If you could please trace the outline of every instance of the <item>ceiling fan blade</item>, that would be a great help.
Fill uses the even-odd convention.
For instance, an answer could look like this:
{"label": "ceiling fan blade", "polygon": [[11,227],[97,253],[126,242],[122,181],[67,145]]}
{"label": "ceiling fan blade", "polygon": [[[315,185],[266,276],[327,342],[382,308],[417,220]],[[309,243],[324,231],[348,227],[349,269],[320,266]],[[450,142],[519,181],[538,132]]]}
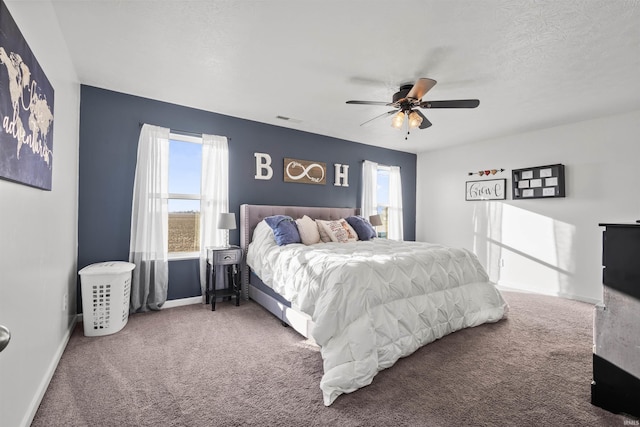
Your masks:
{"label": "ceiling fan blade", "polygon": [[427,78],[419,78],[409,92],[407,93],[406,98],[410,98],[420,100],[430,89],[434,87],[437,82],[435,80]]}
{"label": "ceiling fan blade", "polygon": [[421,129],[425,129],[431,126],[433,124],[424,116],[423,112],[422,114],[419,110],[412,110],[416,113],[422,118],[422,121],[418,128]]}
{"label": "ceiling fan blade", "polygon": [[359,101],[352,100],[345,102],[348,104],[368,105],[375,105],[388,106],[393,105],[393,104],[385,102],[371,101]]}
{"label": "ceiling fan blade", "polygon": [[480,101],[476,99],[468,99],[466,100],[457,100],[435,101],[428,101],[422,102],[418,105],[422,108],[474,108],[478,107]]}
{"label": "ceiling fan blade", "polygon": [[391,110],[373,118],[367,121],[362,123],[360,126],[363,126],[368,124],[377,119],[388,116],[394,114],[398,112],[398,110]]}

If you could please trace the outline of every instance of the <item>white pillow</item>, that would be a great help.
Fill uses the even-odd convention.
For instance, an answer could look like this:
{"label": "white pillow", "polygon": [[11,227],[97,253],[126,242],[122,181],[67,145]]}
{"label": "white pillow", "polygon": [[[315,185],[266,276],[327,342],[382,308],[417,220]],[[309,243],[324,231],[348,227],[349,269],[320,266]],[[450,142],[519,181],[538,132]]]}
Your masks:
{"label": "white pillow", "polygon": [[324,224],[330,222],[328,221],[318,219],[314,221],[316,222],[320,237],[321,241],[326,243],[327,242],[332,242],[331,238],[328,234],[325,227],[324,228]]}
{"label": "white pillow", "polygon": [[319,229],[321,226],[329,237],[330,237],[331,241],[336,242],[344,243],[348,242],[348,237],[349,235],[347,231],[342,225],[340,221],[322,221],[319,226]]}
{"label": "white pillow", "polygon": [[318,228],[314,220],[305,215],[303,217],[295,220],[302,243],[306,245],[310,245],[321,242],[321,240]]}

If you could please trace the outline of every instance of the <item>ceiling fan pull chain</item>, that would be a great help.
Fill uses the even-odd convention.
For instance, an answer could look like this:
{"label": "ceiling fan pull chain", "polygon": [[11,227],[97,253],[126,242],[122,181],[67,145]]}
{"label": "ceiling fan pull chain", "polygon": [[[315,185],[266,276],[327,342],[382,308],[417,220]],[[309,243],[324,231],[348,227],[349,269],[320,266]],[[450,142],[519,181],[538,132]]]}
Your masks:
{"label": "ceiling fan pull chain", "polygon": [[408,137],[410,133],[410,129],[408,117],[408,115],[405,111],[405,113],[407,120],[405,120],[406,125],[407,129],[407,133],[405,137],[405,140],[408,140]]}

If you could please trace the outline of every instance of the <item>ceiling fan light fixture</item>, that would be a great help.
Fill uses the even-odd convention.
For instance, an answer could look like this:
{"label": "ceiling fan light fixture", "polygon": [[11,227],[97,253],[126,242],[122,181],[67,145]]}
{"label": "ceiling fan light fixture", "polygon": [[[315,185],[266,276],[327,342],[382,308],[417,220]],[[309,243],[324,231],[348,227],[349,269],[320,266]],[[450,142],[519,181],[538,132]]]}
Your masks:
{"label": "ceiling fan light fixture", "polygon": [[407,126],[407,132],[411,129],[424,129],[428,128],[433,124],[422,114],[421,109],[443,109],[450,108],[454,109],[465,108],[475,108],[479,106],[480,100],[476,99],[444,100],[440,101],[422,101],[425,94],[436,84],[435,80],[427,78],[419,78],[414,85],[408,84],[401,85],[399,91],[393,95],[391,103],[379,101],[362,101],[352,100],[345,102],[349,104],[391,106],[400,111],[391,110],[361,124],[362,126],[382,117],[387,117],[394,115],[391,121],[391,126],[397,129],[401,129],[406,120]]}
{"label": "ceiling fan light fixture", "polygon": [[422,117],[417,113],[417,112],[413,111],[409,114],[409,127],[412,129],[419,127],[423,121]]}
{"label": "ceiling fan light fixture", "polygon": [[393,118],[391,124],[392,127],[397,129],[401,129],[405,118],[405,114],[403,111],[399,111]]}

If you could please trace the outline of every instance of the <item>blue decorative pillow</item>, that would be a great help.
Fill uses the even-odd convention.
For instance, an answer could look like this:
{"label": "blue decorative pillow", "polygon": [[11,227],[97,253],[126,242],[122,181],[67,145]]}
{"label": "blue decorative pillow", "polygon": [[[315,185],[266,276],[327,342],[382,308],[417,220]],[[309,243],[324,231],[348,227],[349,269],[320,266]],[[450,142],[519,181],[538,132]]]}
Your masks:
{"label": "blue decorative pillow", "polygon": [[357,233],[359,239],[364,241],[369,240],[376,237],[376,232],[372,225],[368,221],[362,217],[358,216],[351,216],[346,218],[346,220]]}
{"label": "blue decorative pillow", "polygon": [[274,233],[276,243],[281,246],[293,243],[301,243],[301,239],[295,222],[291,217],[284,215],[276,215],[274,216],[267,217],[263,220],[270,226]]}

